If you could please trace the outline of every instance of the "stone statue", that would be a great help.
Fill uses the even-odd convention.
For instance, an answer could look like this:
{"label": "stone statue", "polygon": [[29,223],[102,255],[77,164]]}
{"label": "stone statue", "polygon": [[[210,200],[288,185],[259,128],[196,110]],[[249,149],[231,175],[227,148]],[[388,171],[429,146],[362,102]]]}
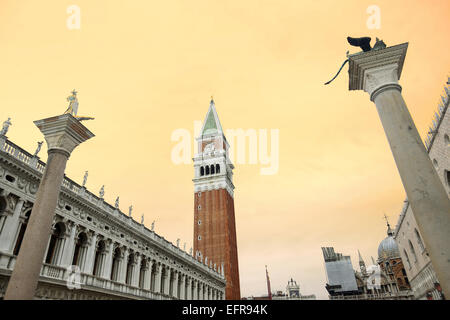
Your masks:
{"label": "stone statue", "polygon": [[144,214],[142,214],[141,219],[141,224],[144,224]]}
{"label": "stone statue", "polygon": [[79,105],[77,97],[77,93],[74,88],[74,90],[71,93],[73,94],[67,97],[67,101],[69,102],[69,105],[67,109],[64,113],[65,114],[70,114],[74,116],[77,116],[78,109],[78,105]]}
{"label": "stone statue", "polygon": [[105,192],[104,190],[104,186],[103,184],[99,192],[100,199],[101,197],[103,200]]}
{"label": "stone statue", "polygon": [[151,225],[151,231],[154,231],[155,224],[155,220],[154,220]]}
{"label": "stone statue", "polygon": [[205,257],[205,265],[208,265],[208,257]]}
{"label": "stone statue", "polygon": [[186,242],[185,242],[183,247],[183,251],[186,251]]}
{"label": "stone statue", "polygon": [[79,116],[77,115],[78,109],[78,105],[79,105],[77,97],[77,93],[74,88],[74,90],[71,93],[73,94],[67,97],[67,101],[69,102],[69,105],[67,109],[64,113],[65,114],[70,114],[80,121],[85,120],[90,120],[94,119],[93,117],[83,116]]}
{"label": "stone statue", "polygon": [[176,246],[179,247],[180,239],[177,239],[176,242]]}
{"label": "stone statue", "polygon": [[38,145],[36,150],[35,151],[33,155],[34,157],[38,157],[37,156],[41,149],[41,147],[43,143],[43,141],[39,142],[37,142]]}
{"label": "stone statue", "polygon": [[119,196],[118,196],[115,201],[115,208],[118,209],[119,209]]}
{"label": "stone statue", "polygon": [[82,187],[85,187],[87,181],[88,175],[88,171],[85,171],[85,173],[83,179]]}
{"label": "stone statue", "polygon": [[133,206],[132,204],[129,208],[129,217],[133,216],[132,215]]}
{"label": "stone statue", "polygon": [[189,251],[189,254],[192,255],[193,250],[192,246]]}
{"label": "stone statue", "polygon": [[[369,37],[365,37],[357,38],[347,37],[347,40],[349,44],[353,46],[360,47],[364,53],[365,52],[380,50],[386,48],[386,45],[383,40],[376,38],[376,42],[373,48],[370,46],[371,38]],[[348,57],[343,63],[335,76],[329,81],[324,84],[327,85],[333,81],[339,74],[346,63],[350,61],[349,60]],[[347,58],[348,56],[348,51],[347,53]]]}
{"label": "stone statue", "polygon": [[1,131],[0,132],[0,136],[5,136],[8,131],[9,128],[12,124],[10,120],[11,120],[10,116],[6,121],[3,122],[3,126]]}

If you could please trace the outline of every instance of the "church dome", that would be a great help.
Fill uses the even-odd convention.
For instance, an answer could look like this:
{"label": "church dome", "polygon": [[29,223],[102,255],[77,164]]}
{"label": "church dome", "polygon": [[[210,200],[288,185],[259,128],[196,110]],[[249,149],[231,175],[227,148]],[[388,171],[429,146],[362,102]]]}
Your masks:
{"label": "church dome", "polygon": [[391,229],[389,223],[388,225],[388,233],[387,231],[388,236],[384,239],[383,239],[379,245],[378,250],[378,257],[381,261],[382,260],[399,257],[400,255],[399,251],[398,246],[393,237],[393,232]]}

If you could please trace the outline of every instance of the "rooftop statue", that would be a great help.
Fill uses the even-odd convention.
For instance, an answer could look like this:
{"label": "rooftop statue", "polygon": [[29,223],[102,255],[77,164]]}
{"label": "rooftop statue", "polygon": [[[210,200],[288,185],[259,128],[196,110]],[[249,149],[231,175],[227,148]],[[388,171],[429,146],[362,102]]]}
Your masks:
{"label": "rooftop statue", "polygon": [[[376,38],[376,42],[373,48],[370,46],[371,38],[369,37],[365,37],[357,38],[347,37],[347,40],[349,44],[353,46],[360,47],[362,50],[362,52],[366,52],[380,50],[386,48],[386,45],[383,40]],[[327,85],[333,81],[339,74],[344,66],[349,60],[348,57],[343,63],[335,76],[329,81],[324,84]],[[347,58],[349,52],[347,50]]]}
{"label": "rooftop statue", "polygon": [[3,126],[1,131],[0,132],[0,136],[5,136],[9,128],[12,124],[10,120],[12,119],[10,118],[7,119],[7,120],[3,122]]}
{"label": "rooftop statue", "polygon": [[43,141],[39,142],[37,142],[38,145],[36,150],[35,151],[33,155],[34,157],[38,157],[37,156],[41,149],[41,147],[43,143]]}
{"label": "rooftop statue", "polygon": [[69,105],[67,109],[64,113],[65,114],[70,114],[80,121],[86,120],[90,120],[94,119],[93,117],[83,116],[79,116],[77,115],[78,111],[78,105],[79,105],[77,97],[77,92],[75,89],[71,92],[72,94],[66,98],[69,103]]}

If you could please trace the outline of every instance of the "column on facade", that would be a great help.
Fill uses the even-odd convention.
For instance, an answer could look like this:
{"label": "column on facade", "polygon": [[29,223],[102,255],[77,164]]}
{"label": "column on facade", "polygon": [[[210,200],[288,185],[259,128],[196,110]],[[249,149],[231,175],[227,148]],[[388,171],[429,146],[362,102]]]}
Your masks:
{"label": "column on facade", "polygon": [[66,232],[63,233],[58,235],[58,237],[56,240],[53,256],[52,261],[51,259],[50,263],[60,266],[62,261],[65,243],[68,240],[66,236]]}
{"label": "column on facade", "polygon": [[84,263],[83,270],[84,273],[91,274],[93,273],[94,263],[96,250],[97,242],[97,234],[93,232],[92,233],[90,239],[88,248],[86,254],[86,259]]}
{"label": "column on facade", "polygon": [[193,283],[193,300],[199,300],[198,291],[198,285],[199,285],[197,280],[194,280]]}
{"label": "column on facade", "polygon": [[190,277],[186,275],[185,277],[186,285],[186,299],[188,300],[192,300],[192,281],[191,277]]}
{"label": "column on facade", "polygon": [[180,274],[180,287],[179,298],[184,300],[185,298],[185,281],[186,275],[182,274]]}
{"label": "column on facade", "polygon": [[146,290],[150,290],[151,286],[152,270],[153,265],[153,261],[150,259],[147,260],[146,270],[144,276],[143,283],[143,289]]}
{"label": "column on facade", "polygon": [[179,277],[179,273],[178,271],[174,271],[175,273],[173,284],[173,288],[172,293],[173,297],[178,298],[178,293]]}
{"label": "column on facade", "polygon": [[161,291],[162,275],[163,269],[163,265],[162,263],[158,263],[155,270],[156,274],[155,278],[155,282],[154,291],[157,293],[162,293]]}
{"label": "column on facade", "polygon": [[129,253],[129,249],[126,247],[124,247],[123,250],[122,257],[120,261],[120,265],[119,272],[118,282],[122,283],[126,283],[126,278],[128,259]]}
{"label": "column on facade", "polygon": [[139,286],[139,282],[141,267],[141,262],[142,256],[137,251],[135,254],[134,268],[133,268],[131,284],[132,286],[137,287]]}
{"label": "column on facade", "polygon": [[170,267],[166,267],[165,277],[164,282],[164,294],[169,295],[170,285],[172,269]]}
{"label": "column on facade", "polygon": [[112,270],[111,271],[112,266],[112,262],[114,249],[113,241],[109,240],[105,242],[106,246],[106,253],[105,262],[103,266],[102,267],[101,273],[101,277],[106,279],[110,279]]}
{"label": "column on facade", "polygon": [[17,202],[14,209],[12,215],[7,215],[4,223],[3,230],[0,235],[0,251],[12,254],[13,249],[14,245],[14,241],[20,225],[20,217],[23,206],[25,202],[21,197]]}

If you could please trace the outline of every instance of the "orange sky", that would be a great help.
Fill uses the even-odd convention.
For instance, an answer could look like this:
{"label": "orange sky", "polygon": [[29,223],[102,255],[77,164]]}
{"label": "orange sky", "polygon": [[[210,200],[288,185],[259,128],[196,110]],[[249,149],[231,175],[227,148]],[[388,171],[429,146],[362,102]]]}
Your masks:
{"label": "orange sky", "polygon": [[[171,133],[183,127],[193,132],[193,122],[204,118],[213,94],[223,129],[280,129],[279,172],[274,175],[260,175],[261,165],[236,164],[234,179],[237,232],[242,296],[258,295],[266,293],[264,264],[268,265],[273,290],[283,290],[291,276],[299,283],[303,294],[315,293],[319,298],[326,298],[325,275],[321,246],[334,246],[338,252],[351,255],[356,269],[358,248],[369,264],[386,232],[383,214],[387,214],[395,225],[405,194],[376,110],[365,92],[348,92],[347,68],[331,86],[323,86],[335,73],[345,58],[345,51],[358,51],[346,44],[346,35],[380,37],[389,45],[410,42],[401,81],[405,100],[420,132],[424,137],[450,68],[448,35],[450,3],[446,1],[283,1],[250,0],[242,1],[143,1],[99,0],[95,1],[1,0],[0,8],[0,122],[11,116],[13,124],[8,133],[10,139],[32,153],[42,136],[32,121],[61,113],[68,107],[65,99],[74,87],[79,91],[80,114],[94,116],[96,120],[85,123],[97,136],[74,151],[67,166],[66,175],[81,183],[84,171],[89,170],[88,188],[96,193],[105,183],[107,200],[111,203],[120,194],[122,212],[132,203],[136,220],[144,212],[147,226],[156,218],[156,231],[172,242],[179,238],[191,247],[193,226],[193,165],[174,165],[171,160]],[[81,8],[81,30],[68,30],[66,7],[75,3]],[[381,30],[368,29],[366,8],[374,4],[381,8]],[[46,151],[44,147],[40,155],[46,161]]]}

